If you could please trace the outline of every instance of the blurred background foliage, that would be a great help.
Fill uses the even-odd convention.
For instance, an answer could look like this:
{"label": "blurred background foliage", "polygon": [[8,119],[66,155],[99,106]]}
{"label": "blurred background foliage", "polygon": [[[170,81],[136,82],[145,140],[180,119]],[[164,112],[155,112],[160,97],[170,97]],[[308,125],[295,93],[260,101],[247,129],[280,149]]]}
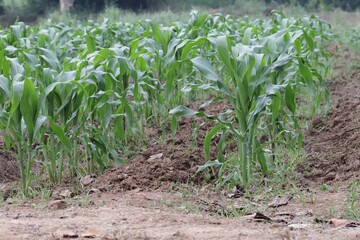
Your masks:
{"label": "blurred background foliage", "polygon": [[[285,6],[289,7],[299,7],[305,11],[330,11],[336,9],[341,9],[347,11],[357,11],[360,6],[360,0],[183,0],[179,1],[167,0],[75,0],[71,13],[84,18],[92,14],[101,14],[106,16],[113,9],[131,10],[135,13],[149,13],[162,10],[180,13],[180,12],[189,10],[192,8],[199,8],[211,10],[215,10],[220,9],[224,12],[236,15],[257,14],[265,14],[273,9],[278,9]],[[39,18],[54,17],[54,15],[59,14],[59,0],[0,0],[0,24],[4,26],[8,25],[17,20],[29,23],[36,23]]]}

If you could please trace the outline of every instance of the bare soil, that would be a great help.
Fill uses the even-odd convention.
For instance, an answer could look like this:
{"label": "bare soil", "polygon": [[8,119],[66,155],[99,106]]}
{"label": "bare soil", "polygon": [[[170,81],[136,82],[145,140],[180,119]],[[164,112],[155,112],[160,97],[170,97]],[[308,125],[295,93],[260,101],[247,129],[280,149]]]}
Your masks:
{"label": "bare soil", "polygon": [[4,183],[13,181],[18,179],[19,177],[19,164],[17,160],[10,154],[2,150],[0,150],[0,183]]}
{"label": "bare soil", "polygon": [[[103,195],[94,201],[93,205],[81,207],[73,203],[69,208],[61,210],[38,209],[32,205],[28,206],[17,206],[7,205],[0,209],[0,239],[64,239],[68,238],[81,239],[91,238],[96,239],[275,239],[335,239],[339,240],[352,239],[360,239],[360,229],[340,227],[336,228],[328,224],[317,224],[313,221],[314,217],[313,209],[324,204],[328,205],[338,201],[342,198],[340,193],[327,196],[318,195],[322,200],[311,207],[299,208],[299,202],[295,201],[285,208],[277,210],[278,216],[289,217],[289,222],[294,222],[298,224],[287,224],[281,221],[275,222],[266,221],[256,222],[251,215],[238,218],[228,218],[200,213],[192,213],[184,211],[180,206],[166,206],[173,201],[181,201],[180,196],[154,192],[140,193],[127,192],[123,194],[109,195]],[[275,217],[276,213],[271,213],[270,217]],[[102,197],[107,202],[101,203]],[[169,200],[163,202],[164,197]]]}
{"label": "bare soil", "polygon": [[[360,181],[360,72],[358,69],[354,70],[345,70],[346,66],[340,65],[336,67],[343,72],[335,79],[329,82],[330,87],[332,103],[329,111],[325,118],[318,117],[314,119],[305,139],[304,147],[310,155],[304,164],[299,165],[299,169],[302,173],[304,182],[309,183],[328,183],[351,182]],[[355,58],[349,54],[349,58]]]}
{"label": "bare soil", "polygon": [[[132,156],[129,164],[120,166],[106,171],[98,180],[95,186],[103,191],[119,192],[136,189],[147,190],[155,190],[160,188],[166,191],[174,183],[189,183],[200,184],[204,179],[204,174],[200,173],[196,174],[197,168],[205,163],[203,146],[203,142],[207,132],[214,124],[203,118],[185,117],[179,120],[177,132],[175,136],[171,134],[170,124],[165,130],[167,133],[165,138],[161,141],[158,137],[162,135],[162,130],[157,128],[150,128],[146,130],[149,140],[147,149],[140,154]],[[229,106],[224,100],[202,109],[206,114],[217,114],[223,111],[226,111]],[[216,145],[217,139],[214,137],[211,152],[211,157],[215,158],[217,150]],[[197,109],[199,104],[193,104],[190,108]],[[194,135],[194,125],[197,129]]]}
{"label": "bare soil", "polygon": [[[211,185],[204,185],[204,175],[194,175],[196,168],[204,163],[202,140],[212,123],[190,118],[181,119],[178,133],[174,138],[168,135],[162,140],[157,137],[163,133],[156,129],[148,129],[149,140],[148,148],[139,154],[132,156],[129,164],[110,169],[85,188],[85,192],[79,194],[76,185],[62,186],[53,191],[51,199],[38,197],[34,200],[20,200],[12,197],[0,204],[0,239],[64,239],[68,238],[85,239],[259,239],[360,239],[360,228],[357,223],[337,224],[336,219],[345,218],[346,198],[349,192],[348,184],[359,180],[360,156],[360,97],[360,70],[347,71],[345,63],[335,67],[341,74],[330,81],[332,101],[330,109],[326,116],[315,118],[305,135],[305,149],[309,155],[305,162],[300,164],[297,169],[301,182],[308,187],[287,194],[286,189],[272,208],[268,203],[275,199],[271,187],[255,198],[244,197],[239,189],[214,193]],[[12,158],[0,153],[0,183],[0,190],[9,188],[8,182],[18,177],[15,163],[10,163]],[[226,109],[226,103],[221,102],[204,111],[215,113]],[[192,134],[194,124],[199,125],[195,141]],[[321,190],[319,186],[326,182],[330,188]],[[212,154],[216,155],[216,144],[213,145]],[[286,194],[290,195],[281,206]],[[61,195],[67,195],[64,199]]]}

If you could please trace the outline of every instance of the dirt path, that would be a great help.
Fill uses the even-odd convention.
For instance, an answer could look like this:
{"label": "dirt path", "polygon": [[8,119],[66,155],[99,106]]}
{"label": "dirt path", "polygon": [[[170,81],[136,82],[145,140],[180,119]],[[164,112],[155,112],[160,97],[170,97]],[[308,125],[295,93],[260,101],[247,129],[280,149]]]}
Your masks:
{"label": "dirt path", "polygon": [[151,193],[128,193],[122,196],[101,196],[109,201],[101,206],[101,197],[93,207],[79,207],[73,206],[63,210],[37,209],[33,207],[15,207],[8,205],[0,210],[0,239],[58,239],[73,238],[84,239],[88,238],[99,239],[275,239],[356,239],[360,239],[360,228],[334,228],[327,224],[315,224],[313,221],[316,208],[321,204],[329,205],[341,198],[341,193],[331,194],[327,197],[321,196],[322,201],[305,208],[299,208],[299,202],[295,201],[281,211],[288,211],[296,216],[294,222],[299,221],[297,224],[289,225],[278,222],[256,223],[251,216],[247,216],[235,219],[230,219],[200,214],[193,214],[167,207],[161,204],[157,198],[162,195]]}

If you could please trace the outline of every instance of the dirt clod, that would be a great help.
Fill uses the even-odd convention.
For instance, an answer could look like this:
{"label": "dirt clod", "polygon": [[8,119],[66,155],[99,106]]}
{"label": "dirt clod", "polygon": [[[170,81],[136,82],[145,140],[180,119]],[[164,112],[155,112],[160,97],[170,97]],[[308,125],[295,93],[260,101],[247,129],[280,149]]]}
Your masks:
{"label": "dirt clod", "polygon": [[[2,150],[0,150],[0,170],[1,168],[0,175],[0,183],[4,183],[11,182],[15,180],[19,179],[20,176],[19,163],[11,154],[6,152]],[[0,145],[4,142],[0,141]]]}
{"label": "dirt clod", "polygon": [[292,196],[290,195],[286,195],[282,197],[278,197],[276,198],[271,202],[269,203],[268,207],[270,207],[274,208],[288,204],[288,203],[292,198]]}
{"label": "dirt clod", "polygon": [[[139,155],[132,156],[128,164],[118,167],[114,169],[106,170],[102,176],[100,176],[95,185],[96,188],[117,192],[132,190],[140,188],[144,190],[167,189],[173,183],[184,183],[191,182],[198,183],[204,180],[204,174],[195,174],[199,166],[205,164],[203,145],[204,139],[207,132],[214,124],[202,118],[184,117],[179,120],[179,128],[175,137],[173,137],[170,128],[164,142],[149,141],[150,143],[146,150]],[[224,111],[228,108],[228,104],[221,102],[217,102],[203,109],[206,113],[211,114],[219,113]],[[148,139],[158,139],[162,133],[160,129],[146,129]],[[216,155],[216,144],[212,145],[211,152],[213,159]],[[197,126],[197,133],[194,137],[193,130],[194,126]],[[200,103],[196,103],[192,108],[196,109]]]}
{"label": "dirt clod", "polygon": [[53,201],[48,204],[48,208],[52,210],[57,210],[66,209],[68,207],[66,202],[63,200],[57,200]]}
{"label": "dirt clod", "polygon": [[63,198],[71,198],[75,196],[75,194],[69,190],[67,189],[63,191],[60,193],[60,196]]}
{"label": "dirt clod", "polygon": [[80,183],[85,187],[89,185],[95,181],[96,177],[95,175],[87,175],[85,176],[80,179]]}

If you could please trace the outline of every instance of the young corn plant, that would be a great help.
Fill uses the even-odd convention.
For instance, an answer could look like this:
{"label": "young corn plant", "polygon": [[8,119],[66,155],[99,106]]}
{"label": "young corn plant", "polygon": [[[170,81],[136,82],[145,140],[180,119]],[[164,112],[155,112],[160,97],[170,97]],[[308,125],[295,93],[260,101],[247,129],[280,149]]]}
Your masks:
{"label": "young corn plant", "polygon": [[[19,156],[22,189],[25,194],[31,186],[32,167],[35,162],[42,166],[51,182],[58,183],[66,171],[71,177],[79,177],[96,171],[101,172],[115,162],[121,162],[119,155],[125,156],[130,143],[144,138],[145,127],[151,125],[161,127],[166,134],[169,119],[169,109],[215,95],[213,99],[204,103],[199,109],[222,99],[229,104],[228,110],[213,116],[181,106],[172,110],[171,131],[175,133],[177,124],[176,115],[196,115],[205,117],[216,124],[204,140],[205,157],[210,162],[204,166],[220,166],[219,181],[223,184],[229,181],[241,182],[245,185],[251,184],[255,169],[260,168],[263,176],[270,176],[273,168],[272,160],[276,155],[276,147],[281,144],[293,149],[299,148],[301,140],[296,120],[297,94],[302,88],[310,87],[316,100],[316,108],[323,103],[323,95],[327,96],[324,77],[329,69],[326,63],[327,54],[320,47],[328,38],[327,25],[313,16],[300,19],[287,18],[280,13],[274,14],[272,19],[262,20],[237,19],[229,16],[201,14],[192,12],[188,23],[174,23],[167,26],[145,21],[134,23],[87,23],[55,24],[50,21],[39,26],[32,27],[19,23],[0,31],[0,127],[6,143],[6,148]],[[211,158],[210,145],[215,135],[220,135],[217,158]],[[227,146],[236,143],[238,154],[229,155]]]}
{"label": "young corn plant", "polygon": [[[315,42],[310,43],[305,30],[294,30],[286,25],[286,28],[268,36],[253,39],[252,36],[258,35],[260,30],[253,27],[247,28],[243,34],[242,43],[234,43],[230,37],[224,36],[208,39],[213,45],[220,63],[220,70],[225,74],[219,75],[211,62],[202,57],[197,57],[191,60],[195,68],[211,81],[209,88],[216,91],[218,98],[225,98],[230,105],[230,109],[216,116],[208,115],[200,111],[195,111],[184,106],[180,106],[170,111],[175,116],[188,116],[192,115],[203,116],[217,123],[215,127],[209,131],[205,139],[204,148],[206,160],[210,160],[210,146],[211,140],[216,134],[231,135],[238,147],[238,159],[232,169],[223,169],[230,167],[222,155],[226,141],[218,141],[219,154],[216,161],[210,161],[198,170],[208,167],[220,166],[219,184],[224,184],[228,181],[240,182],[247,187],[252,181],[251,176],[254,172],[254,166],[259,165],[263,176],[268,176],[271,163],[267,157],[263,142],[259,137],[260,126],[265,125],[269,132],[266,142],[270,137],[272,154],[274,158],[275,144],[283,143],[291,149],[294,142],[287,143],[286,135],[294,135],[299,147],[301,144],[301,138],[299,134],[295,116],[296,106],[296,92],[299,85],[311,87],[316,84],[316,79],[324,81],[317,69],[310,69],[311,65],[307,62],[312,60],[309,49],[314,50]],[[287,127],[286,120],[292,120],[291,128]],[[283,142],[279,141],[278,135],[285,137]]]}

